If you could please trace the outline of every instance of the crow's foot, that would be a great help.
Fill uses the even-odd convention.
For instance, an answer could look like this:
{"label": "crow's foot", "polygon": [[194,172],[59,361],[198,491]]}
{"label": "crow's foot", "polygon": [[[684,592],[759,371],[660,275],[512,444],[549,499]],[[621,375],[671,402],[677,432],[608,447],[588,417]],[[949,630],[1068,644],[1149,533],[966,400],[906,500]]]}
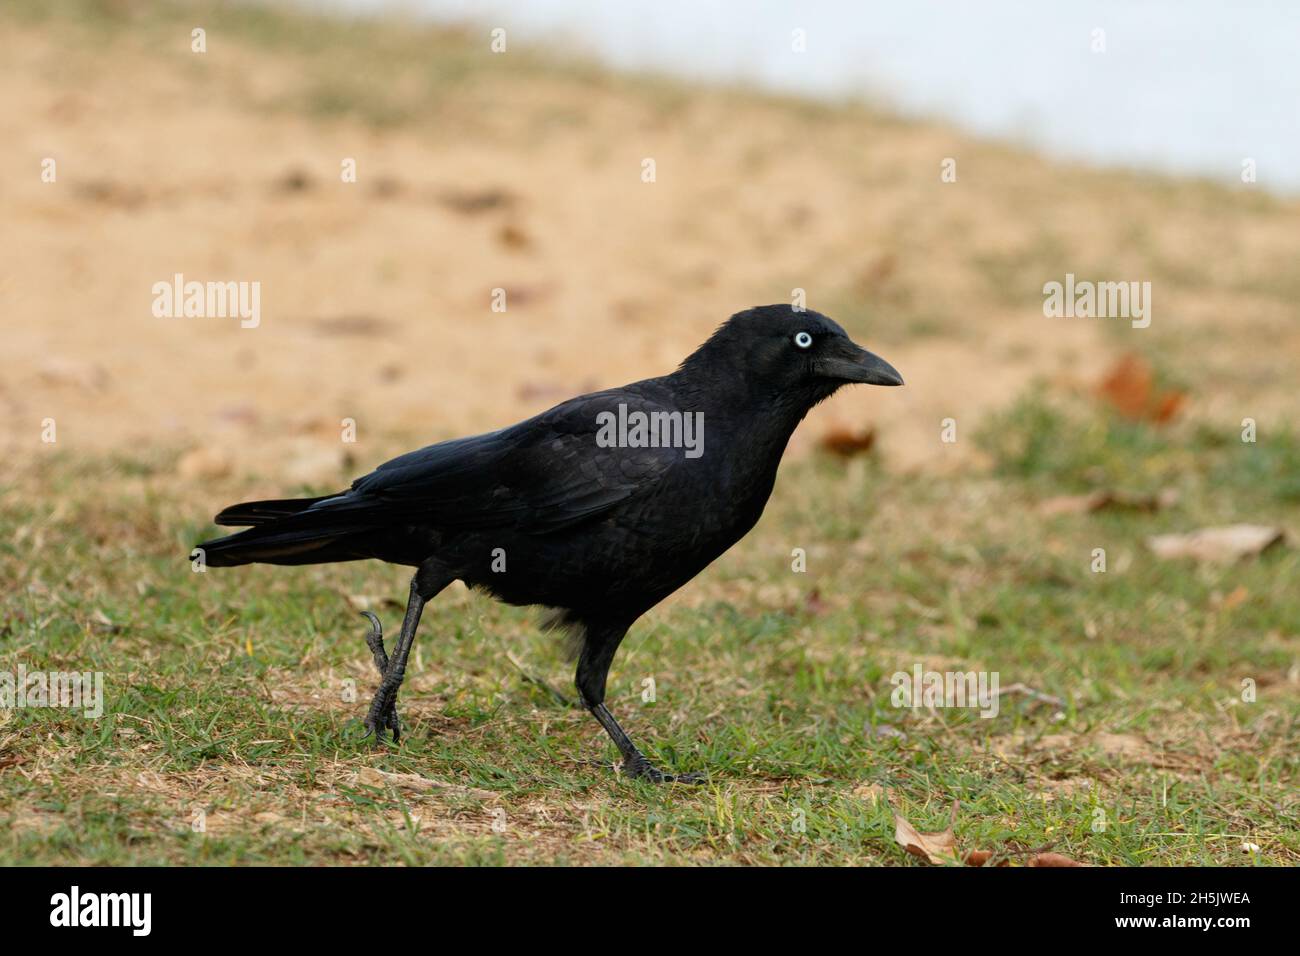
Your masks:
{"label": "crow's foot", "polygon": [[[372,702],[370,710],[365,720],[366,738],[373,736],[376,746],[384,743],[384,730],[391,731],[394,743],[400,742],[401,733],[401,723],[396,707],[396,692],[387,695],[381,682],[381,687]],[[371,629],[366,636],[366,642],[371,651],[382,681],[387,675],[389,660],[383,642],[382,625],[377,616],[369,611],[362,611],[362,615],[370,621]]]}
{"label": "crow's foot", "polygon": [[657,784],[666,783],[698,784],[706,782],[707,778],[703,772],[693,772],[682,774],[668,773],[660,770],[650,763],[644,755],[638,752],[626,759],[620,767],[621,772],[631,778],[638,779]]}

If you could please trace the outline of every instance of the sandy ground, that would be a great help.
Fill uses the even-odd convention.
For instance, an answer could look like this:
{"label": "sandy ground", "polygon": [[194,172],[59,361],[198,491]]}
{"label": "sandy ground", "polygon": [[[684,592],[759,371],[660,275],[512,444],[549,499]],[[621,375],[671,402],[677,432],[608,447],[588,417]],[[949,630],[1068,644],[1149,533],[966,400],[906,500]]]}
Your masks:
{"label": "sandy ground", "polygon": [[[335,70],[335,55],[275,55],[238,37],[214,35],[201,56],[176,29],[91,35],[45,26],[6,24],[0,46],[4,228],[0,236],[0,449],[10,458],[43,454],[42,421],[55,419],[58,448],[93,454],[152,446],[204,450],[181,461],[192,475],[253,471],[273,485],[332,478],[397,446],[499,427],[579,392],[667,372],[731,312],[806,289],[808,306],[828,312],[904,372],[907,389],[855,389],[816,411],[797,438],[796,453],[833,428],[878,428],[880,453],[891,468],[933,468],[968,459],[972,442],[941,443],[940,420],[956,417],[960,437],[1039,376],[1068,388],[1088,385],[1121,351],[1172,341],[1194,368],[1230,365],[1216,390],[1192,392],[1195,415],[1290,414],[1297,339],[1295,237],[1300,234],[1298,206],[1191,184],[1066,168],[924,125],[900,123],[861,109],[830,109],[754,96],[511,66],[486,51],[445,100],[403,87],[410,65],[394,66],[393,85],[412,118],[380,126],[362,111],[297,109],[299,90]],[[1067,272],[1156,281],[1154,329],[1126,331],[1121,321],[1044,319],[1040,285]],[[241,330],[237,318],[155,318],[152,287],[179,272],[188,279],[260,282],[261,325]],[[958,182],[940,182],[943,158],[957,158]],[[357,444],[340,443],[342,419],[357,421]],[[341,182],[341,162],[355,157],[359,181]],[[57,181],[41,181],[43,158],[57,160]],[[506,312],[491,310],[494,288],[506,289]],[[656,161],[656,182],[641,181],[644,158]],[[336,51],[343,83],[354,68]],[[363,66],[384,79],[385,60]]]}

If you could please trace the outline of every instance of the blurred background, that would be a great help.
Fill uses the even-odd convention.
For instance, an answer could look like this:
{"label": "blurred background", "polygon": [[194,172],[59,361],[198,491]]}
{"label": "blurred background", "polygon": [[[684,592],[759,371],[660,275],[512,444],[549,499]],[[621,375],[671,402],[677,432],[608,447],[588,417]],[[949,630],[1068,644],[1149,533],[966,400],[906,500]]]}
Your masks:
{"label": "blurred background", "polygon": [[[615,5],[565,0],[520,5],[360,0],[299,5],[134,3],[128,0],[17,0],[4,13],[5,160],[3,446],[9,455],[41,454],[35,423],[54,418],[62,447],[101,451],[146,445],[193,451],[190,474],[239,472],[255,455],[233,453],[264,442],[302,459],[294,475],[308,481],[341,471],[340,420],[357,421],[356,453],[368,459],[377,441],[429,440],[500,426],[578,392],[668,371],[730,313],[758,303],[790,301],[794,288],[896,364],[914,387],[886,393],[857,390],[815,413],[795,452],[831,433],[870,434],[888,468],[947,467],[976,453],[971,443],[937,441],[942,418],[973,424],[1035,381],[1086,390],[1130,351],[1186,392],[1185,412],[1232,421],[1290,409],[1297,339],[1297,90],[1298,20],[1283,3],[1117,3],[1057,7],[1027,2],[791,5],[698,3]],[[1044,319],[1042,285],[1070,273],[1086,279],[1153,282],[1153,325],[1138,331],[1122,320]],[[180,273],[188,279],[259,282],[262,317],[256,330],[220,318],[158,319],[151,313],[152,285]],[[506,312],[492,311],[493,289],[505,289]],[[45,159],[56,161],[57,181],[42,180]],[[355,160],[356,182],[341,181],[345,161]]]}
{"label": "blurred background", "polygon": [[[1300,39],[1300,19],[1286,2],[1259,0],[1227,5],[1209,0],[1102,0],[1073,4],[1046,4],[1025,0],[883,2],[836,0],[807,4],[761,0],[738,6],[723,2],[603,3],[598,0],[547,0],[525,4],[455,0],[330,0],[330,8],[345,11],[406,11],[446,22],[509,24],[523,42],[577,51],[620,69],[655,69],[695,83],[733,83],[827,100],[866,99],[903,114],[944,119],[970,131],[1091,163],[1140,166],[1236,183],[1242,156],[1253,156],[1267,171],[1264,188],[1300,189],[1300,130],[1291,119],[1300,95],[1300,73],[1290,61]],[[804,32],[804,51],[796,54],[790,41],[795,30]]]}

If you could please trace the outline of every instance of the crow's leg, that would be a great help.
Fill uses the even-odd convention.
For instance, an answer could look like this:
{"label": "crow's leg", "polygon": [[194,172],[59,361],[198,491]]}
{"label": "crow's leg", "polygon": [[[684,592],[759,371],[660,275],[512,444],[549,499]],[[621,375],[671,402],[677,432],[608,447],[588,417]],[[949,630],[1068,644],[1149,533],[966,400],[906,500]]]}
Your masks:
{"label": "crow's leg", "polygon": [[[364,611],[360,613],[368,619],[371,625],[371,629],[366,636],[366,642],[372,653],[375,664],[381,679],[385,676],[389,665],[389,659],[383,643],[382,625],[378,617],[370,611]],[[384,726],[392,732],[394,740],[400,740],[401,728],[400,720],[395,704],[395,697],[385,717]]]}
{"label": "crow's leg", "polygon": [[377,742],[382,741],[384,728],[394,730],[394,743],[401,737],[395,707],[398,690],[403,680],[407,662],[424,605],[451,582],[452,578],[438,565],[422,565],[411,580],[408,602],[402,628],[392,655],[387,661],[383,661],[382,634],[376,634],[373,629],[367,640],[375,656],[376,664],[383,667],[383,678],[370,706],[365,722],[367,736],[374,735]]}
{"label": "crow's leg", "polygon": [[658,783],[704,783],[705,775],[701,773],[673,774],[658,770],[639,750],[604,704],[608,671],[614,654],[627,629],[623,628],[615,630],[588,629],[579,660],[575,682],[584,705],[595,717],[616,745],[623,757],[621,771],[631,777]]}

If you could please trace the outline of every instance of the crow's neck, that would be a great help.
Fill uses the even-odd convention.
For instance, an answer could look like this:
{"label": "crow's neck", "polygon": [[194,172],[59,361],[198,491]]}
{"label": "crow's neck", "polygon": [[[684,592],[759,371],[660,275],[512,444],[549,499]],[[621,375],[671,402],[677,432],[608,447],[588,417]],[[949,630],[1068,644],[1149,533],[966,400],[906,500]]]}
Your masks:
{"label": "crow's neck", "polygon": [[832,394],[837,386],[828,385],[791,389],[763,388],[738,369],[723,365],[695,366],[688,363],[666,379],[681,410],[702,413],[706,434],[729,437],[745,455],[760,458],[771,456],[779,460],[793,432],[812,407]]}

